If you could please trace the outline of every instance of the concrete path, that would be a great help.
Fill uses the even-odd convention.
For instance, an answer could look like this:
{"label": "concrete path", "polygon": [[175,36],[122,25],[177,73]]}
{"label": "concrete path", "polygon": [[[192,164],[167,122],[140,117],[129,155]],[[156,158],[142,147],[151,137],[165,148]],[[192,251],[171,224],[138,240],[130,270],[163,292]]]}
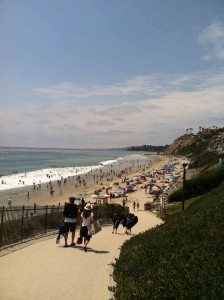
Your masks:
{"label": "concrete path", "polygon": [[[112,230],[111,226],[103,227],[102,231],[93,236],[89,244],[89,248],[87,253],[84,252],[82,246],[63,248],[64,242],[62,239],[60,245],[56,245],[55,241],[56,237],[45,241],[41,241],[0,258],[0,299],[5,300],[62,300],[68,300],[72,299],[79,300],[109,300],[109,294],[108,287],[110,280],[111,264],[118,253],[121,246],[130,236],[125,235],[123,226],[118,227],[118,234],[112,234]],[[157,225],[163,222],[153,214],[145,211],[135,212],[140,220],[132,230],[133,235],[137,234]],[[75,236],[78,237],[78,231]]]}

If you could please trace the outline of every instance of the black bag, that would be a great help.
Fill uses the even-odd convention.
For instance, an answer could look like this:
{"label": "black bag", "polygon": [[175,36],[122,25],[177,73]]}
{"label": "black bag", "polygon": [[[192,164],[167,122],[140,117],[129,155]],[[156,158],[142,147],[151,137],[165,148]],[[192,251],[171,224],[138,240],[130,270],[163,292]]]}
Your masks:
{"label": "black bag", "polygon": [[64,212],[64,216],[66,217],[75,219],[77,216],[78,210],[78,206],[76,204],[70,203],[65,203]]}

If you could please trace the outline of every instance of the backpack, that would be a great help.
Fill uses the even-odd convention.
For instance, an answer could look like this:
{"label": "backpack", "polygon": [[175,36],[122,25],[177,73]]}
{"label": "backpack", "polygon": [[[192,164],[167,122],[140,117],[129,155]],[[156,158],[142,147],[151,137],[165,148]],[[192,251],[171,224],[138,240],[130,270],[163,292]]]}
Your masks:
{"label": "backpack", "polygon": [[78,211],[78,206],[75,204],[69,203],[65,203],[64,212],[63,212],[65,217],[72,218],[73,218],[73,219],[77,217]]}

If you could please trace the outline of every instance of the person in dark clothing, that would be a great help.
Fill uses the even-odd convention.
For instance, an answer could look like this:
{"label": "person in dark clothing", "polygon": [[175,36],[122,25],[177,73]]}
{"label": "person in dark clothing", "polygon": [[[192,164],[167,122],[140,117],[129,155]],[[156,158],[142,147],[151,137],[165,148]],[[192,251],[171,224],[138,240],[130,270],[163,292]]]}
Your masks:
{"label": "person in dark clothing", "polygon": [[79,212],[78,207],[74,202],[75,202],[75,198],[74,197],[70,197],[69,199],[69,203],[65,203],[63,214],[64,218],[64,237],[65,243],[64,247],[68,247],[68,242],[67,244],[69,230],[72,234],[71,241],[71,246],[75,246],[74,240],[75,236],[76,227],[78,215]]}
{"label": "person in dark clothing", "polygon": [[63,236],[64,238],[64,222],[62,222],[59,227],[58,234],[56,240],[56,244],[60,244],[60,240]]}
{"label": "person in dark clothing", "polygon": [[116,214],[118,213],[114,213],[113,224],[113,228],[112,233],[115,233],[113,232],[117,233],[117,229],[118,229],[120,223],[120,219],[118,215]]}
{"label": "person in dark clothing", "polygon": [[131,229],[138,221],[138,217],[136,215],[129,213],[127,217],[126,229],[125,234],[131,234]]}

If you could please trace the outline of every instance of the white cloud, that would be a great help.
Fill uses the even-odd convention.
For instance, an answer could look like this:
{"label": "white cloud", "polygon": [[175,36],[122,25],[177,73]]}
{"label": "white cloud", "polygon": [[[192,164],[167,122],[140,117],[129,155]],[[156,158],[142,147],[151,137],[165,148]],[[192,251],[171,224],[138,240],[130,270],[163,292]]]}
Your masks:
{"label": "white cloud", "polygon": [[130,79],[117,84],[109,85],[90,85],[80,86],[76,84],[69,82],[64,82],[54,86],[46,87],[42,87],[34,89],[34,93],[35,92],[43,96],[48,98],[57,99],[61,98],[70,100],[75,99],[79,99],[91,97],[102,96],[118,96],[137,95],[140,93],[145,94],[149,94],[157,92],[161,90],[160,81],[160,76],[137,76]]}
{"label": "white cloud", "polygon": [[[157,76],[154,80],[149,76],[139,76],[118,84],[114,86],[126,85],[126,92],[129,90],[131,95],[133,90],[128,88],[128,84],[139,88],[135,99],[129,99],[130,94],[124,99],[117,94],[116,103],[108,96],[104,95],[102,103],[91,101],[85,106],[69,99],[61,98],[45,103],[43,107],[38,103],[32,103],[24,109],[21,105],[20,109],[15,108],[5,109],[2,116],[0,137],[1,145],[22,146],[57,147],[83,148],[88,147],[98,148],[125,146],[143,144],[150,144],[159,145],[169,143],[178,136],[185,133],[186,128],[193,128],[196,133],[200,125],[204,127],[214,125],[224,127],[224,70],[213,71],[207,72],[199,72],[181,75]],[[147,83],[157,81],[157,90],[154,95],[149,95],[150,86],[147,91]],[[86,99],[93,98],[92,93],[89,89],[89,96],[84,92]],[[103,86],[98,86],[98,90],[105,91]],[[108,90],[113,91],[114,84]],[[84,87],[80,87],[80,91],[84,91]]]}
{"label": "white cloud", "polygon": [[223,60],[224,58],[224,24],[221,22],[215,22],[206,28],[201,32],[200,33],[198,37],[198,41],[204,45],[208,53],[202,57],[206,60],[210,60],[215,58],[218,59]]}
{"label": "white cloud", "polygon": [[[88,106],[89,104],[100,103],[105,104],[105,99],[108,103],[116,101],[116,103],[121,103],[125,106],[125,101],[129,103],[142,100],[147,97],[152,99],[164,96],[168,93],[174,90],[177,91],[203,89],[209,85],[223,83],[224,75],[221,71],[211,71],[207,72],[197,72],[183,75],[179,74],[173,75],[160,75],[158,74],[154,76],[137,76],[124,81],[109,85],[85,85],[81,86],[71,83],[62,83],[57,85],[44,88],[38,88],[33,91],[39,94],[39,97],[52,99],[58,102],[62,101],[67,103],[72,102],[76,103],[82,106]],[[127,106],[126,108],[128,113]]]}

